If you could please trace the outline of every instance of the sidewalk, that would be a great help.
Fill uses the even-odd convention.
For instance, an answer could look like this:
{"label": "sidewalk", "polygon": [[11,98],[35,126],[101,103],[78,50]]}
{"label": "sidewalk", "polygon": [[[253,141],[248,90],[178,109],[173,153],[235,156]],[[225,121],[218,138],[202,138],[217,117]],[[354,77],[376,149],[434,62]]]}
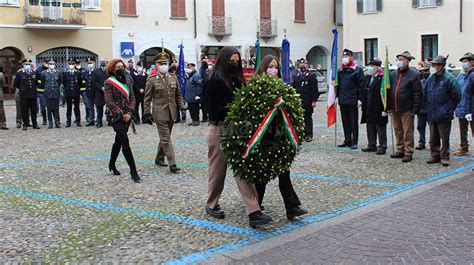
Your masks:
{"label": "sidewalk", "polygon": [[433,184],[429,187],[418,187],[423,190],[411,191],[402,198],[387,199],[399,201],[385,202],[380,205],[370,206],[354,217],[348,216],[340,216],[347,220],[337,221],[332,220],[332,224],[313,226],[312,231],[304,230],[295,232],[291,235],[285,235],[249,248],[226,254],[209,262],[215,262],[235,264],[276,264],[280,263],[291,264],[324,264],[341,263],[345,264],[376,263],[386,264],[390,263],[401,264],[474,264],[474,172],[466,171],[460,174]]}

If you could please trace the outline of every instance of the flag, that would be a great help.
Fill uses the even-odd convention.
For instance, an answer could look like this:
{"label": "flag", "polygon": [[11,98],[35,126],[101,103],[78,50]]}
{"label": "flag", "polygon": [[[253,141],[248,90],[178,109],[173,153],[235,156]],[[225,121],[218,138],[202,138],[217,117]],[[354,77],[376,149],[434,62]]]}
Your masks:
{"label": "flag", "polygon": [[290,61],[290,45],[289,41],[285,38],[282,42],[282,57],[281,72],[282,80],[288,85],[291,81],[290,64],[289,59]]}
{"label": "flag", "polygon": [[181,92],[183,97],[184,97],[185,92],[186,80],[185,69],[184,71],[185,66],[183,49],[184,47],[182,43],[179,46],[180,50],[179,57],[178,65],[177,74],[178,79]]}
{"label": "flag", "polygon": [[331,67],[330,71],[331,77],[331,81],[329,84],[328,98],[327,107],[327,114],[328,118],[327,123],[329,127],[336,122],[336,93],[335,89],[338,84],[338,73],[337,75],[338,70],[337,65],[338,61],[337,57],[338,53],[338,32],[336,27],[332,30],[334,37],[331,55]]}
{"label": "flag", "polygon": [[255,69],[258,69],[259,66],[261,61],[260,43],[260,42],[257,38],[256,44],[255,42],[256,54]]}
{"label": "flag", "polygon": [[388,52],[388,48],[386,48],[386,53],[384,65],[384,71],[380,93],[382,101],[384,107],[384,111],[386,111],[387,107],[387,92],[390,88],[390,72],[389,65]]}

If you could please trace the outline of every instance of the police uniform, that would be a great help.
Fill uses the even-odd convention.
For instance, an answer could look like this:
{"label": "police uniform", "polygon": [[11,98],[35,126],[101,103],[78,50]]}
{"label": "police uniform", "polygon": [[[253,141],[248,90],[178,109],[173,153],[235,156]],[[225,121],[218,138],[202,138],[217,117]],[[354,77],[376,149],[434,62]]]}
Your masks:
{"label": "police uniform", "polygon": [[[64,93],[66,98],[67,108],[66,116],[67,120],[66,128],[71,126],[72,106],[74,103],[74,112],[76,120],[75,121],[79,127],[81,126],[80,122],[81,120],[79,104],[80,104],[80,89],[82,82],[82,77],[81,72],[74,67],[73,69],[68,68],[67,70],[63,72],[62,78],[62,82],[64,87]],[[70,59],[68,62],[69,65],[75,65],[75,61]]]}
{"label": "police uniform", "polygon": [[43,63],[43,65],[36,70],[38,81],[38,85],[39,85],[37,89],[38,94],[39,108],[40,106],[41,115],[43,119],[43,125],[45,125],[47,124],[46,119],[47,121],[46,110],[46,99],[44,95],[44,91],[41,87],[40,81],[40,77],[42,72],[48,69],[48,65],[47,64],[48,60],[44,60]]}
{"label": "police uniform", "polygon": [[[44,96],[46,100],[47,113],[49,125],[48,128],[53,128],[53,117],[56,128],[60,128],[59,102],[60,98],[60,89],[62,78],[61,72],[59,70],[51,68],[42,72],[39,79],[40,87],[44,92]],[[50,66],[56,63],[51,59],[48,63]]]}
{"label": "police uniform", "polygon": [[[174,173],[180,170],[176,165],[175,157],[173,147],[171,141],[171,133],[174,121],[177,116],[177,107],[182,110],[185,108],[183,98],[180,91],[177,76],[171,73],[166,73],[162,74],[158,70],[156,74],[150,75],[147,81],[145,89],[144,106],[144,122],[150,122],[150,115],[156,123],[160,140],[158,148],[158,152],[155,159],[155,163],[160,166],[167,166],[164,162],[165,155],[170,166],[170,171]],[[154,60],[157,63],[169,63],[169,56],[163,52],[157,55]]]}
{"label": "police uniform", "polygon": [[39,129],[36,118],[37,114],[37,76],[36,72],[31,69],[24,69],[28,67],[31,67],[32,63],[31,59],[26,59],[22,61],[23,69],[20,69],[15,75],[14,87],[19,89],[19,91],[21,106],[23,126],[23,130],[26,130],[29,119],[31,113],[32,128]]}
{"label": "police uniform", "polygon": [[[92,126],[95,124],[94,121],[95,116],[94,113],[94,103],[91,99],[90,95],[92,86],[92,73],[94,70],[95,62],[93,58],[88,58],[87,61],[88,66],[87,69],[83,69],[81,72],[82,76],[82,80],[81,93],[85,107],[86,111],[86,118],[87,122],[86,126]],[[94,66],[91,68],[89,68],[89,64],[91,64]]]}

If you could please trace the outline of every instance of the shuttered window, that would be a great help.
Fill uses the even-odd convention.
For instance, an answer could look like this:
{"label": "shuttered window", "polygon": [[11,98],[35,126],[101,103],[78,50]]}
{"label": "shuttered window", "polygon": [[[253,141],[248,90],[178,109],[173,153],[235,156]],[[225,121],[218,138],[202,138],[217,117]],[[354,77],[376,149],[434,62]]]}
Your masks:
{"label": "shuttered window", "polygon": [[295,0],[295,21],[301,22],[305,21],[305,1],[303,0]]}
{"label": "shuttered window", "polygon": [[271,0],[260,0],[260,18],[263,19],[271,19]]}
{"label": "shuttered window", "polygon": [[221,17],[225,16],[225,1],[223,0],[212,0],[212,16],[221,16]]}
{"label": "shuttered window", "polygon": [[171,0],[171,17],[181,18],[185,18],[186,17],[186,13],[185,0]]}
{"label": "shuttered window", "polygon": [[136,15],[136,0],[119,0],[119,10],[121,15]]}

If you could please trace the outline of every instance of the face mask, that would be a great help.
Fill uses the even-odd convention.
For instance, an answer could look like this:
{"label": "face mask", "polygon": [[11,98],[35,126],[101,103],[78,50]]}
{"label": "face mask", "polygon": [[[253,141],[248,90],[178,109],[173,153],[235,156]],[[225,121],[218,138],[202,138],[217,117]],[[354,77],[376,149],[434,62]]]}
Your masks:
{"label": "face mask", "polygon": [[168,65],[160,65],[159,68],[159,72],[163,74],[168,72]]}
{"label": "face mask", "polygon": [[344,65],[348,65],[349,63],[349,58],[342,58],[342,64]]}
{"label": "face mask", "polygon": [[151,65],[150,68],[151,70],[155,70],[156,68],[156,66],[155,65]]}
{"label": "face mask", "polygon": [[94,67],[94,64],[88,64],[88,68],[91,69],[95,68]]}
{"label": "face mask", "polygon": [[54,70],[55,69],[55,65],[49,65],[49,69]]}
{"label": "face mask", "polygon": [[430,74],[434,74],[437,73],[437,69],[433,67],[430,67],[430,71],[429,69],[430,73]]}
{"label": "face mask", "polygon": [[104,66],[99,67],[101,68],[101,70],[105,71],[106,67]]}
{"label": "face mask", "polygon": [[77,65],[76,67],[77,69],[81,69],[81,65]]}
{"label": "face mask", "polygon": [[122,76],[123,76],[125,72],[124,73],[124,69],[120,68],[121,69],[116,70],[116,75],[121,77]]}
{"label": "face mask", "polygon": [[70,70],[72,70],[76,67],[74,65],[70,65],[68,66]]}
{"label": "face mask", "polygon": [[191,69],[186,68],[184,69],[187,74],[190,74],[194,71]]}
{"label": "face mask", "polygon": [[370,75],[374,75],[375,74],[375,70],[374,67],[370,66],[367,68],[367,73]]}
{"label": "face mask", "polygon": [[137,70],[137,71],[139,74],[143,73],[143,68],[141,67],[140,66]]}
{"label": "face mask", "polygon": [[304,66],[302,66],[298,68],[303,72],[304,72],[308,69]]}
{"label": "face mask", "polygon": [[31,71],[32,68],[31,65],[25,65],[24,68],[24,70],[29,71]]}
{"label": "face mask", "polygon": [[170,67],[170,69],[171,71],[175,71],[177,68],[177,66],[174,66],[174,65]]}
{"label": "face mask", "polygon": [[229,62],[228,64],[230,72],[233,73],[237,73],[239,69],[238,67],[238,63],[234,62]]}
{"label": "face mask", "polygon": [[463,64],[462,62],[462,68],[465,70],[469,69],[469,63],[468,62],[464,62]]}
{"label": "face mask", "polygon": [[399,69],[403,68],[404,64],[403,61],[396,61],[396,65],[398,69]]}
{"label": "face mask", "polygon": [[267,68],[266,72],[268,76],[272,77],[277,76],[278,73],[278,69],[274,68]]}

